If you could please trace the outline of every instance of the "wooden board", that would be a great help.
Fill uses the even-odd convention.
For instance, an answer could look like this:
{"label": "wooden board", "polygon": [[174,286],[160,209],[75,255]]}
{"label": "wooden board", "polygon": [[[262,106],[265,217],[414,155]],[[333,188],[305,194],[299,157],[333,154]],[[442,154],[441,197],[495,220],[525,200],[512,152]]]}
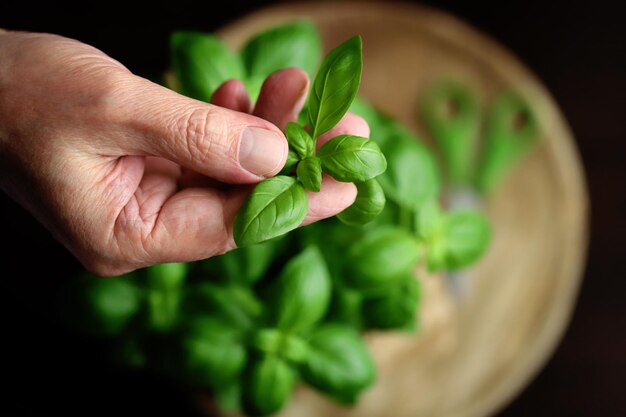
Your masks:
{"label": "wooden board", "polygon": [[245,40],[260,30],[294,18],[307,18],[317,23],[327,49],[356,34],[363,35],[365,64],[361,94],[378,107],[394,116],[428,139],[416,116],[417,100],[429,82],[444,77],[452,77],[469,83],[487,103],[494,93],[510,87],[522,91],[534,104],[543,133],[541,144],[513,170],[498,193],[487,204],[487,212],[494,226],[494,240],[489,253],[471,272],[473,279],[471,291],[462,302],[453,303],[442,279],[431,277],[427,283],[424,330],[418,336],[392,335],[367,335],[380,369],[377,385],[365,395],[355,409],[340,408],[307,389],[299,389],[282,416],[402,416],[475,417],[493,414],[523,388],[547,360],[561,337],[572,311],[579,285],[586,252],[588,202],[581,165],[568,127],[548,92],[518,60],[496,43],[449,15],[423,7],[399,4],[343,2],[324,3],[286,4],[256,12],[222,29],[219,34],[234,47],[240,47]]}

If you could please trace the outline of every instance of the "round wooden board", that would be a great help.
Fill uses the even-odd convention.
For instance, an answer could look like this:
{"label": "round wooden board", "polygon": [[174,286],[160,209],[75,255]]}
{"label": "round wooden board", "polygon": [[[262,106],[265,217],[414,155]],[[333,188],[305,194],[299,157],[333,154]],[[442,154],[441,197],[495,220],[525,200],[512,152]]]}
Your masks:
{"label": "round wooden board", "polygon": [[310,19],[317,24],[327,49],[356,34],[362,34],[364,42],[364,69],[361,95],[378,107],[405,123],[427,141],[428,136],[416,117],[418,99],[429,82],[443,78],[454,78],[469,83],[487,104],[493,94],[507,88],[513,88],[525,94],[537,111],[542,132],[541,144],[516,166],[497,193],[485,205],[493,225],[494,237],[489,253],[471,272],[473,278],[471,292],[461,303],[451,304],[443,281],[433,277],[426,295],[424,328],[419,335],[368,336],[380,370],[377,385],[352,409],[339,407],[306,389],[300,389],[281,416],[401,416],[475,417],[493,414],[525,386],[550,356],[567,325],[578,290],[586,252],[588,202],[581,165],[571,134],[557,107],[546,90],[518,60],[495,42],[453,17],[428,8],[395,3],[323,3],[286,4],[258,11],[222,29],[218,34],[236,49],[252,35],[263,29],[296,18]]}

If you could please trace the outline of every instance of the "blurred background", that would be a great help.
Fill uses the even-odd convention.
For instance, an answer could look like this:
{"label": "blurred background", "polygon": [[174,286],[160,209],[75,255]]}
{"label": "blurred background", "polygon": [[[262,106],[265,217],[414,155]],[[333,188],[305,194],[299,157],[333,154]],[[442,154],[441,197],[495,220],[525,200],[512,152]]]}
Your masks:
{"label": "blurred background", "polygon": [[[591,228],[588,261],[579,298],[570,327],[548,364],[516,399],[496,415],[501,417],[522,416],[625,416],[626,340],[626,267],[624,262],[626,246],[626,85],[626,32],[619,2],[597,1],[591,3],[510,1],[494,7],[492,2],[434,1],[419,2],[452,13],[509,48],[542,80],[559,104],[572,129],[585,167],[591,200]],[[82,269],[79,264],[28,214],[2,193],[0,200],[3,221],[1,238],[3,271],[0,281],[1,360],[0,373],[5,388],[0,392],[0,414],[21,416],[116,415],[195,415],[183,390],[156,375],[139,374],[110,367],[105,360],[107,346],[80,337],[63,327],[57,315],[55,294],[62,282]],[[159,75],[168,67],[168,36],[173,29],[212,31],[251,11],[277,2],[228,0],[220,4],[220,12],[207,1],[152,2],[138,11],[131,11],[128,2],[35,2],[4,0],[0,1],[0,28],[50,32],[72,37],[95,46],[122,62],[133,72],[150,77]]]}

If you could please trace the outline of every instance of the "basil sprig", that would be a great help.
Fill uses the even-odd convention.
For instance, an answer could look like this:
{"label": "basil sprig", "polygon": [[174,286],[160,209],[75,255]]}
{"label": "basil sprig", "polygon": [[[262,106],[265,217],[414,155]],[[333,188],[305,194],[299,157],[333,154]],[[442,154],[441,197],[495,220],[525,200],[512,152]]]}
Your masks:
{"label": "basil sprig", "polygon": [[[281,175],[263,181],[257,185],[239,211],[235,219],[234,238],[238,246],[242,246],[259,243],[284,234],[298,227],[305,218],[308,207],[308,199],[305,191],[319,192],[322,184],[322,174],[327,173],[337,181],[361,183],[371,181],[385,171],[387,164],[385,157],[376,143],[366,138],[349,135],[341,135],[331,139],[315,154],[316,142],[319,136],[329,131],[340,121],[350,107],[358,91],[362,69],[362,39],[357,35],[333,49],[324,59],[313,82],[307,104],[310,135],[302,126],[291,122],[285,130],[290,149],[288,161]],[[346,215],[341,217],[351,224],[369,222],[384,208],[384,196],[372,182],[366,187],[362,187],[364,193]],[[290,177],[294,167],[296,176]],[[354,212],[368,213],[361,216]]]}

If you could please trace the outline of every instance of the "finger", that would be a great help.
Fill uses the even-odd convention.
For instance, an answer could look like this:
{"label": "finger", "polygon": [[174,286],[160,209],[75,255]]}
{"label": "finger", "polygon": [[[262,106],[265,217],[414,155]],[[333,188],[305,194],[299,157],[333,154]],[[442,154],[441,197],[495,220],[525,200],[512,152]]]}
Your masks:
{"label": "finger", "polygon": [[307,94],[309,86],[309,78],[305,71],[295,68],[287,68],[271,74],[263,84],[254,112],[255,115],[271,122],[280,128],[284,130],[288,122],[297,120],[298,115],[303,107]]}
{"label": "finger", "polygon": [[239,80],[235,79],[231,79],[223,83],[213,94],[211,99],[211,103],[221,107],[240,112],[249,113],[252,111],[252,107],[249,95],[243,83]]}
{"label": "finger", "polygon": [[338,124],[318,138],[316,144],[317,150],[331,139],[337,136],[346,134],[359,136],[369,138],[370,132],[369,126],[363,118],[353,113],[347,113]]}
{"label": "finger", "polygon": [[[250,99],[244,84],[239,80],[233,79],[225,82],[213,93],[211,102],[216,105],[222,107],[232,110],[247,113],[251,112],[252,108]],[[190,169],[184,168],[178,182],[180,188],[201,187],[220,187],[222,184],[214,179]]]}
{"label": "finger", "polygon": [[322,181],[320,192],[308,192],[309,206],[308,211],[302,226],[327,218],[334,216],[347,208],[354,202],[357,194],[356,186],[352,183],[346,183],[337,181],[324,173]]}
{"label": "finger", "polygon": [[288,146],[283,133],[271,123],[254,116],[190,99],[136,76],[133,82],[125,85],[125,92],[118,104],[113,118],[125,134],[116,139],[123,154],[150,155],[163,157],[204,175],[226,183],[253,183],[278,173],[286,161]]}
{"label": "finger", "polygon": [[142,243],[142,247],[146,256],[141,263],[148,265],[159,262],[184,262],[197,260],[221,254],[236,247],[233,237],[233,223],[237,211],[250,191],[250,187],[236,187],[236,189],[226,192],[208,188],[191,188],[180,191],[170,197],[162,206]]}

